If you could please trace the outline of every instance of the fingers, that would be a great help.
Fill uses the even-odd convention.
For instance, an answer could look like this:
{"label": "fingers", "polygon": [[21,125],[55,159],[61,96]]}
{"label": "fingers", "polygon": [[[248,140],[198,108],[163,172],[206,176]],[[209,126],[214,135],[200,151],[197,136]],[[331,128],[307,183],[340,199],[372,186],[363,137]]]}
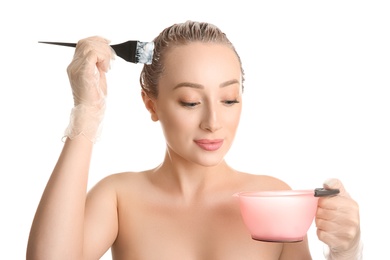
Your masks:
{"label": "fingers", "polygon": [[74,56],[72,61],[67,68],[68,75],[71,83],[75,106],[82,104],[87,105],[93,105],[102,104],[107,93],[107,86],[105,73],[110,69],[110,62],[114,56],[114,52],[110,46],[108,40],[98,36],[95,36],[87,38],[81,40],[77,43]]}
{"label": "fingers", "polygon": [[341,205],[337,206],[332,209],[323,208],[319,207],[317,210],[315,222],[318,230],[330,233],[339,234],[341,236],[345,235],[342,233],[350,233],[354,234],[356,229],[359,227],[359,210],[356,202],[350,201],[346,202],[335,202],[340,204],[347,203],[346,205]]}
{"label": "fingers", "polygon": [[360,228],[359,207],[356,201],[353,200],[345,189],[340,180],[336,179],[330,179],[324,182],[324,188],[339,189],[340,193],[336,196],[319,198],[315,222],[317,229],[317,235],[319,239],[331,247],[340,250],[347,250],[353,246],[360,233]]}
{"label": "fingers", "polygon": [[321,241],[322,241],[330,247],[333,251],[338,252],[344,252],[348,251],[352,248],[353,248],[356,243],[359,239],[359,233],[355,229],[351,229],[343,231],[343,235],[342,236],[338,234],[323,231],[318,229],[317,231],[317,235]]}
{"label": "fingers", "polygon": [[92,36],[94,37],[89,37],[81,40],[77,43],[74,57],[85,57],[89,64],[97,66],[100,71],[106,72],[110,69],[110,61],[115,58],[115,53],[109,45],[110,41],[104,38],[97,36]]}

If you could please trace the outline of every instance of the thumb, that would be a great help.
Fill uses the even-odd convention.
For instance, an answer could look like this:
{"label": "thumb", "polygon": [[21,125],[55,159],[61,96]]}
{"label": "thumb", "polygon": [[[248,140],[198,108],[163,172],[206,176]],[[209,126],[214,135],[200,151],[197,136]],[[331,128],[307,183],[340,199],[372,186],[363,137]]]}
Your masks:
{"label": "thumb", "polygon": [[339,195],[348,197],[349,196],[344,187],[344,186],[340,180],[336,178],[330,178],[326,180],[325,180],[323,184],[323,187],[326,189],[339,189],[340,192]]}

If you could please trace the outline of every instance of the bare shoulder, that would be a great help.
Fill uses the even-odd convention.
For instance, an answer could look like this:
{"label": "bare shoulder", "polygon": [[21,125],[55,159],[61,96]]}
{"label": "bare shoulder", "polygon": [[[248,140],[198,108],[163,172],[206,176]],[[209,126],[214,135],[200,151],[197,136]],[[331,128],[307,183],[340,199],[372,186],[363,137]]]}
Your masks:
{"label": "bare shoulder", "polygon": [[134,186],[138,186],[141,182],[145,182],[147,178],[146,177],[148,171],[143,171],[141,172],[126,172],[114,173],[107,176],[100,180],[96,185],[97,186],[107,186],[113,188],[120,188],[121,186],[125,186],[130,189],[129,185],[133,183]]}
{"label": "bare shoulder", "polygon": [[103,178],[95,184],[89,192],[90,193],[97,193],[95,192],[104,193],[113,193],[117,194],[126,191],[134,191],[138,189],[144,189],[148,183],[146,175],[147,175],[147,171],[143,172],[126,172],[114,173],[107,176]]}
{"label": "bare shoulder", "polygon": [[287,183],[280,179],[269,175],[255,174],[242,172],[238,172],[238,174],[242,188],[244,188],[247,190],[256,190],[260,191],[263,190],[287,190],[291,189],[291,188]]}

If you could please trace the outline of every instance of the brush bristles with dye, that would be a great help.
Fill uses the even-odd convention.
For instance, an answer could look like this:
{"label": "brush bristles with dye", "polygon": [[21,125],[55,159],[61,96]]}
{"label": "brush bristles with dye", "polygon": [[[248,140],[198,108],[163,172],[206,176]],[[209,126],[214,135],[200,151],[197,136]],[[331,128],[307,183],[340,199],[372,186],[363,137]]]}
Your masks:
{"label": "brush bristles with dye", "polygon": [[138,40],[137,44],[136,55],[136,60],[138,63],[147,64],[151,64],[153,59],[154,43],[155,42],[139,42]]}

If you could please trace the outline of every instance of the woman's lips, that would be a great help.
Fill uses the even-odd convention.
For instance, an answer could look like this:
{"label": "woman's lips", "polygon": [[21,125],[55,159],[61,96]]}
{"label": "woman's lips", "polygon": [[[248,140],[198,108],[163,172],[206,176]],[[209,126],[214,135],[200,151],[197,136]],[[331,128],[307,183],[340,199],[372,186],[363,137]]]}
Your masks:
{"label": "woman's lips", "polygon": [[195,143],[201,148],[207,151],[214,151],[219,149],[223,144],[223,139],[216,139],[212,140],[208,139],[198,139],[200,140],[195,140]]}

